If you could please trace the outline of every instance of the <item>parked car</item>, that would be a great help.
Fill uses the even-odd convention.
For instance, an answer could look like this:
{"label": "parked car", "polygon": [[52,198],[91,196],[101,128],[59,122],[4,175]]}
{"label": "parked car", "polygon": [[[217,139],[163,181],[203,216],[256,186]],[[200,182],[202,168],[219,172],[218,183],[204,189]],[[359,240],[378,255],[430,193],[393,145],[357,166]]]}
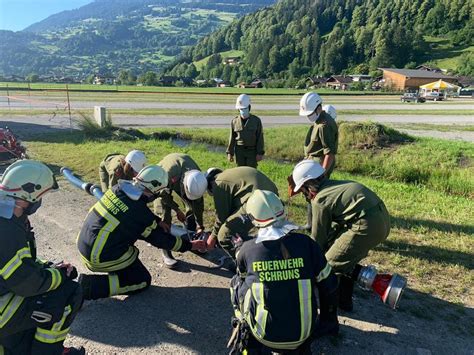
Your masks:
{"label": "parked car", "polygon": [[442,93],[436,92],[428,92],[430,93],[426,93],[423,97],[426,99],[424,100],[440,101],[444,100],[444,96]]}
{"label": "parked car", "polygon": [[401,98],[401,102],[411,102],[420,103],[424,103],[426,100],[417,93],[404,93],[402,97]]}

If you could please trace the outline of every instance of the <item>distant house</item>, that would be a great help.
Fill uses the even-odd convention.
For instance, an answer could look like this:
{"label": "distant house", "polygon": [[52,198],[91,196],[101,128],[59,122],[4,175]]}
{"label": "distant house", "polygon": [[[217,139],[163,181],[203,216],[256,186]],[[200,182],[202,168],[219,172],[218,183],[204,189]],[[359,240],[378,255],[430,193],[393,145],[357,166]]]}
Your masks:
{"label": "distant house", "polygon": [[371,81],[372,79],[373,78],[369,75],[361,74],[353,74],[348,76],[353,79],[351,80],[356,83],[357,82],[367,83]]}
{"label": "distant house", "polygon": [[222,64],[227,65],[238,65],[240,63],[241,59],[241,57],[237,56],[235,57],[228,57],[224,58]]}
{"label": "distant house", "polygon": [[179,79],[178,77],[174,76],[161,76],[159,80],[157,81],[163,86],[173,86]]}
{"label": "distant house", "polygon": [[264,84],[263,80],[261,79],[254,79],[249,85],[250,88],[263,88]]}
{"label": "distant house", "polygon": [[224,82],[224,80],[220,78],[212,78],[211,80],[214,84],[216,87],[220,87],[220,84]]}
{"label": "distant house", "polygon": [[450,83],[455,83],[458,79],[454,76],[450,76],[439,72],[435,72],[426,70],[410,69],[384,68],[378,68],[383,71],[384,86],[389,87],[393,89],[402,91],[410,89],[418,89],[422,85],[430,83],[441,79]]}
{"label": "distant house", "polygon": [[417,70],[423,70],[433,72],[441,73],[443,71],[440,68],[432,66],[424,65],[420,65],[415,68]]}
{"label": "distant house", "polygon": [[76,82],[74,78],[70,77],[63,77],[65,76],[58,78],[54,81],[57,83],[60,83],[71,84]]}
{"label": "distant house", "polygon": [[100,74],[94,76],[93,83],[95,85],[114,85],[116,81],[114,76],[108,75],[98,75]]}
{"label": "distant house", "polygon": [[182,82],[184,86],[193,86],[194,82],[194,79],[190,77],[181,77],[180,79]]}
{"label": "distant house", "polygon": [[334,75],[329,78],[326,82],[326,87],[335,89],[336,90],[345,90],[349,89],[350,84],[353,82],[353,78],[346,76],[340,76]]}
{"label": "distant house", "polygon": [[328,79],[329,78],[318,76],[314,76],[316,77],[308,77],[306,80],[306,82],[309,87],[314,87],[314,88],[318,87],[322,87],[325,86]]}

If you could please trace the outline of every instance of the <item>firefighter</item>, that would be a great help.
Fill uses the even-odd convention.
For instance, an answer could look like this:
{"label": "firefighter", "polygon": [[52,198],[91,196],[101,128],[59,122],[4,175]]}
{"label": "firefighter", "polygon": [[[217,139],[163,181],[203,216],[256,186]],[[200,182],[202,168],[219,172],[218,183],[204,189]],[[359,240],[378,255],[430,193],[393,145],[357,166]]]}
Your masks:
{"label": "firefighter", "polygon": [[301,191],[311,201],[313,218],[311,237],[320,245],[335,273],[340,276],[340,308],[349,312],[353,309],[352,296],[355,278],[359,273],[361,267],[357,265],[360,260],[366,257],[369,251],[387,238],[390,230],[390,219],[389,214],[382,200],[371,190],[357,182],[329,180],[325,174],[325,169],[318,163],[311,160],[303,160],[294,167],[293,174],[296,192]]}
{"label": "firefighter", "polygon": [[122,294],[133,294],[145,290],[151,283],[151,275],[138,258],[139,250],[134,245],[139,238],[156,247],[183,252],[196,249],[205,249],[205,241],[190,241],[175,237],[165,231],[170,229],[146,206],[156,198],[162,189],[167,187],[168,181],[168,175],[162,168],[156,165],[151,165],[142,169],[132,181],[120,180],[118,184],[107,190],[103,197],[92,207],[87,216],[78,237],[77,244],[84,265],[93,272],[108,273],[100,275],[81,274],[79,280],[83,288],[84,299],[88,300],[102,298]]}
{"label": "firefighter", "polygon": [[[244,243],[238,250],[236,258],[237,272],[231,282],[231,296],[235,317],[232,322],[235,328],[229,345],[234,345],[231,354],[269,354],[273,351],[283,354],[311,354],[310,346],[313,339],[325,335],[337,335],[339,328],[337,316],[337,280],[317,243],[308,236],[295,232],[299,227],[286,220],[285,208],[277,195],[269,191],[255,190],[247,201],[246,212],[258,230],[257,237]],[[317,322],[318,310],[315,288],[319,291],[320,308],[319,315],[319,323]]]}
{"label": "firefighter", "polygon": [[[304,155],[305,159],[313,159],[321,164],[325,170],[328,178],[330,177],[335,165],[335,155],[337,154],[338,142],[338,127],[335,121],[336,112],[334,107],[329,105],[325,107],[327,111],[323,110],[321,97],[316,93],[312,92],[308,92],[301,98],[299,116],[306,116],[311,124],[306,136],[304,146]],[[310,203],[308,204],[307,211],[307,223],[304,228],[310,231],[312,220]]]}
{"label": "firefighter", "polygon": [[210,168],[207,173],[208,189],[209,194],[213,197],[216,214],[216,219],[210,235],[207,241],[209,250],[215,247],[217,238],[221,247],[234,258],[234,246],[231,239],[238,236],[245,240],[249,238],[249,233],[253,226],[250,220],[246,219],[243,207],[253,191],[257,189],[262,189],[271,191],[278,194],[277,186],[265,175],[253,167],[237,167],[223,171],[216,168]]}
{"label": "firefighter", "polygon": [[14,163],[7,168],[0,183],[0,354],[85,354],[84,348],[65,348],[63,344],[72,323],[82,304],[82,294],[80,285],[72,279],[77,278],[77,271],[72,265],[64,262],[56,263],[39,261],[36,254],[35,238],[28,218],[41,206],[42,198],[49,192],[59,189],[51,169],[39,161],[23,160]]}
{"label": "firefighter", "polygon": [[[207,188],[207,181],[204,173],[201,172],[199,167],[195,161],[188,155],[179,153],[173,153],[166,156],[158,163],[168,174],[168,188],[160,193],[160,197],[155,200],[154,205],[154,213],[161,217],[164,223],[171,225],[172,218],[171,213],[173,209],[176,213],[177,219],[184,224],[187,229],[194,232],[198,235],[202,234],[204,231],[203,215],[204,211],[204,201],[203,196]],[[171,268],[176,266],[177,262],[173,257],[170,251],[162,249],[164,264]],[[173,199],[173,192],[179,196],[185,205],[185,212],[181,211],[180,207]]]}
{"label": "firefighter", "polygon": [[137,150],[132,150],[126,156],[116,153],[108,154],[101,163],[99,169],[99,175],[102,191],[104,192],[108,189],[117,184],[119,179],[128,180],[132,180],[141,169],[144,168],[147,162],[144,152]]}
{"label": "firefighter", "polygon": [[229,142],[227,149],[227,155],[230,162],[234,162],[234,156],[238,166],[248,166],[257,168],[257,163],[263,159],[264,153],[264,144],[263,127],[260,118],[250,113],[251,107],[250,97],[246,94],[242,94],[237,98],[235,107],[240,113],[232,121]]}

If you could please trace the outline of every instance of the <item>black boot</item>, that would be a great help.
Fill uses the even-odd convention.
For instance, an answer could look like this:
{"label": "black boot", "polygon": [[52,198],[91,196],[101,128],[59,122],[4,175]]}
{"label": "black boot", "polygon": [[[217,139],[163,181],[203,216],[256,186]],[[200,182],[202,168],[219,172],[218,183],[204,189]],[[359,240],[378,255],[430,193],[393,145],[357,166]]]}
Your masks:
{"label": "black boot", "polygon": [[96,275],[80,274],[77,282],[81,285],[82,289],[83,296],[83,300],[93,300],[110,297],[108,275]]}
{"label": "black boot", "polygon": [[337,289],[329,293],[325,292],[321,289],[319,289],[320,306],[319,315],[318,321],[314,333],[314,337],[318,338],[329,335],[330,336],[337,336],[339,332],[339,325],[337,313],[338,295]]}
{"label": "black boot", "polygon": [[353,309],[353,299],[352,301],[354,286],[354,280],[350,277],[344,276],[346,275],[341,275],[339,278],[338,296],[339,300],[338,304],[339,308],[347,312],[351,312]]}

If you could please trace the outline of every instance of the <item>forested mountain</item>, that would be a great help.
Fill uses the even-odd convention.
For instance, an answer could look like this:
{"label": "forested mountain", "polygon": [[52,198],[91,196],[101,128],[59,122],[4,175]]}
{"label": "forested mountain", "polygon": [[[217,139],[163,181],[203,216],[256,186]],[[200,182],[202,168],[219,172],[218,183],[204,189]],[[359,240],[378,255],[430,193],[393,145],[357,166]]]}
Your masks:
{"label": "forested mountain", "polygon": [[[324,75],[346,73],[366,74],[374,71],[379,67],[411,67],[434,58],[435,42],[441,39],[448,41],[449,45],[466,51],[465,62],[471,61],[471,69],[466,70],[461,61],[458,71],[471,71],[474,59],[472,54],[474,33],[474,2],[470,0],[281,0],[275,5],[245,16],[201,40],[198,44],[186,50],[180,59],[168,68],[169,73],[179,75],[192,63],[207,62],[202,67],[199,76],[204,78],[221,77],[234,82],[247,81],[253,77],[295,79],[311,75]],[[239,65],[223,65],[220,53],[230,50],[239,51],[243,57]]]}
{"label": "forested mountain", "polygon": [[31,26],[21,32],[0,31],[0,74],[6,75],[49,74],[69,76],[83,76],[97,72],[116,74],[122,69],[131,70],[138,74],[150,70],[157,71],[170,62],[187,46],[195,44],[200,38],[228,24],[234,19],[267,5],[273,4],[276,0],[95,0],[94,2],[75,10],[61,12]]}

